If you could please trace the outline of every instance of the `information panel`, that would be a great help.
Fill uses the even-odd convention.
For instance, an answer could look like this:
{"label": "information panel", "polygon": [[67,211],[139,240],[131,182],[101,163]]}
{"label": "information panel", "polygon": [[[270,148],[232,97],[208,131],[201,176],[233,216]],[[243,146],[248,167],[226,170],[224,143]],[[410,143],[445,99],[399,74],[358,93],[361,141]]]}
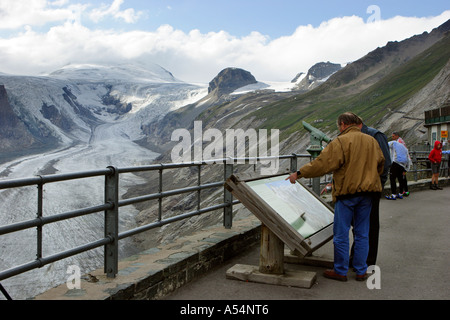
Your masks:
{"label": "information panel", "polygon": [[280,176],[247,182],[247,185],[257,194],[288,223],[305,238],[307,238],[332,224],[334,217],[333,212],[314,196],[311,192],[298,182],[292,184],[285,180],[288,176]]}
{"label": "information panel", "polygon": [[233,175],[226,181],[225,186],[238,199],[274,233],[287,245],[293,250],[297,249],[298,253],[305,256],[309,255],[331,239],[333,235],[332,228],[334,216],[333,208],[326,203],[306,186],[298,181],[294,185],[287,180],[289,173],[275,176],[255,178]]}

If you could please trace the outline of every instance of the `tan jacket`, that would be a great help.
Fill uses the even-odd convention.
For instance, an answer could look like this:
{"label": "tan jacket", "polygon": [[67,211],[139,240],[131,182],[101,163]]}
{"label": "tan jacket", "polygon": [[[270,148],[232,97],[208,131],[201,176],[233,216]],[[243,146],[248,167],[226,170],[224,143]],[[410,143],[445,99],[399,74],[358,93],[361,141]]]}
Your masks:
{"label": "tan jacket", "polygon": [[310,178],[322,176],[326,174],[333,173],[333,185],[332,189],[333,201],[336,202],[338,196],[350,195],[363,192],[382,192],[382,187],[380,177],[383,171],[385,159],[377,141],[372,137],[361,132],[359,128],[355,126],[351,126],[344,131],[325,148],[317,158],[310,163],[300,168],[301,177],[306,178]]}

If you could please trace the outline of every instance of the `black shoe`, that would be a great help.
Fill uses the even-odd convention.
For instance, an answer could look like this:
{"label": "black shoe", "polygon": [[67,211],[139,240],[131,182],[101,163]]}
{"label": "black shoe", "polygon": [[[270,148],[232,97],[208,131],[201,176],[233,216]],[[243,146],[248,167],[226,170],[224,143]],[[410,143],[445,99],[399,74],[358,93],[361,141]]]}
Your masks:
{"label": "black shoe", "polygon": [[437,190],[437,188],[433,183],[430,187],[431,190]]}
{"label": "black shoe", "polygon": [[443,190],[443,188],[439,187],[436,183],[435,188],[435,190]]}
{"label": "black shoe", "polygon": [[366,273],[362,275],[356,275],[356,281],[364,281],[370,276]]}

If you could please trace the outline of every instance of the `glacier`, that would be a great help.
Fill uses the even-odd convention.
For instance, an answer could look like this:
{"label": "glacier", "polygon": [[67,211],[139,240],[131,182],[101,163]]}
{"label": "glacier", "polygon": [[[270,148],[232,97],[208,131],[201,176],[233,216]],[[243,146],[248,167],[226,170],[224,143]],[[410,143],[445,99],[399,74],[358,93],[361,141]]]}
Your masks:
{"label": "glacier", "polygon": [[[194,103],[198,109],[208,98],[208,84],[186,83],[176,78],[168,71],[158,65],[146,62],[115,65],[81,64],[71,64],[53,72],[36,76],[17,76],[0,73],[0,84],[5,86],[11,106],[20,119],[37,130],[42,130],[46,136],[52,137],[52,148],[37,154],[29,154],[0,163],[0,179],[17,179],[49,174],[68,173],[100,169],[112,166],[123,168],[150,164],[159,154],[136,143],[144,137],[141,128],[149,123],[162,118],[169,112]],[[2,284],[14,299],[27,299],[65,282],[68,277],[68,266],[77,265],[83,275],[103,266],[103,249],[97,249],[3,280]],[[79,180],[44,185],[44,216],[103,204],[104,177]],[[48,256],[102,238],[104,218],[101,213],[44,226],[43,255]],[[37,187],[27,187],[0,191],[0,226],[35,218],[37,207]],[[3,236],[0,245],[0,271],[34,260],[36,256],[36,229],[28,230]],[[258,82],[257,84],[237,89],[232,95],[244,94],[251,91],[266,90],[281,92],[292,90],[296,83],[286,82]],[[135,217],[138,213],[134,206],[120,208],[120,232],[136,227]],[[135,174],[125,174],[120,176],[120,195],[125,194],[130,186],[145,182]],[[129,240],[121,240],[118,254],[123,258],[140,250]],[[44,115],[43,105],[55,111],[70,124],[64,127]]]}
{"label": "glacier", "polygon": [[[14,111],[23,120],[44,129],[59,142],[53,149],[41,154],[30,154],[0,164],[0,179],[17,179],[49,174],[70,173],[104,168],[108,166],[127,167],[150,164],[159,154],[139,145],[135,141],[143,138],[141,126],[163,116],[171,111],[204,98],[208,93],[207,85],[185,83],[177,79],[168,71],[157,65],[147,63],[141,64],[106,65],[69,65],[50,74],[30,77],[0,74],[0,83],[5,86]],[[69,266],[76,265],[81,268],[81,273],[85,274],[103,265],[103,249],[96,249],[2,281],[2,284],[14,299],[27,299],[66,281],[68,277],[67,270]],[[101,204],[103,200],[104,177],[44,185],[44,215],[50,215]],[[44,226],[43,255],[48,256],[103,237],[104,215],[100,213]],[[0,190],[0,226],[35,218],[37,207],[37,187],[25,187],[8,190]],[[36,256],[36,229],[31,229],[3,236],[0,246],[0,271],[34,260]],[[43,116],[42,109],[43,104],[54,107],[71,122],[70,129],[62,128]],[[129,205],[120,209],[120,232],[135,226],[134,218],[138,211]],[[142,182],[140,177],[133,174],[124,174],[120,181],[120,194],[124,194],[131,185]],[[105,95],[132,107],[128,112],[118,113],[110,106],[104,104]],[[134,245],[121,240],[120,257],[133,254]]]}

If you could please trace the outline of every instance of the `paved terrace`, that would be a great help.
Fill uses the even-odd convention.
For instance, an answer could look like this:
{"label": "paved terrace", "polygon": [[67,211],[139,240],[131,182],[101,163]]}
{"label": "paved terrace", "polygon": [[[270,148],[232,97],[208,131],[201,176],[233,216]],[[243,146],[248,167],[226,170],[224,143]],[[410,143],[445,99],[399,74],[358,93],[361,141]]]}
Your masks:
{"label": "paved terrace", "polygon": [[[318,300],[341,299],[400,299],[404,300],[417,299],[449,300],[450,296],[450,274],[447,269],[450,262],[450,249],[448,235],[448,229],[450,225],[450,187],[449,180],[445,180],[444,190],[428,190],[429,182],[411,182],[410,186],[411,196],[402,200],[389,201],[383,198],[380,205],[380,220],[381,226],[378,264],[381,289],[368,289],[366,282],[358,282],[354,280],[354,273],[350,271],[348,275],[348,282],[340,282],[324,278],[322,274],[325,268],[288,263],[284,264],[286,270],[299,270],[317,272],[317,277],[310,289],[256,283],[227,279],[226,271],[237,264],[248,264],[257,266],[259,262],[259,221],[253,217],[233,222],[233,228],[229,231],[220,226],[208,228],[164,247],[154,248],[120,262],[119,267],[120,271],[116,279],[107,279],[101,268],[82,277],[81,289],[69,290],[65,284],[50,290],[34,298],[38,300],[95,300],[118,299],[201,300]],[[313,254],[324,259],[333,259],[333,245],[331,241]]]}

